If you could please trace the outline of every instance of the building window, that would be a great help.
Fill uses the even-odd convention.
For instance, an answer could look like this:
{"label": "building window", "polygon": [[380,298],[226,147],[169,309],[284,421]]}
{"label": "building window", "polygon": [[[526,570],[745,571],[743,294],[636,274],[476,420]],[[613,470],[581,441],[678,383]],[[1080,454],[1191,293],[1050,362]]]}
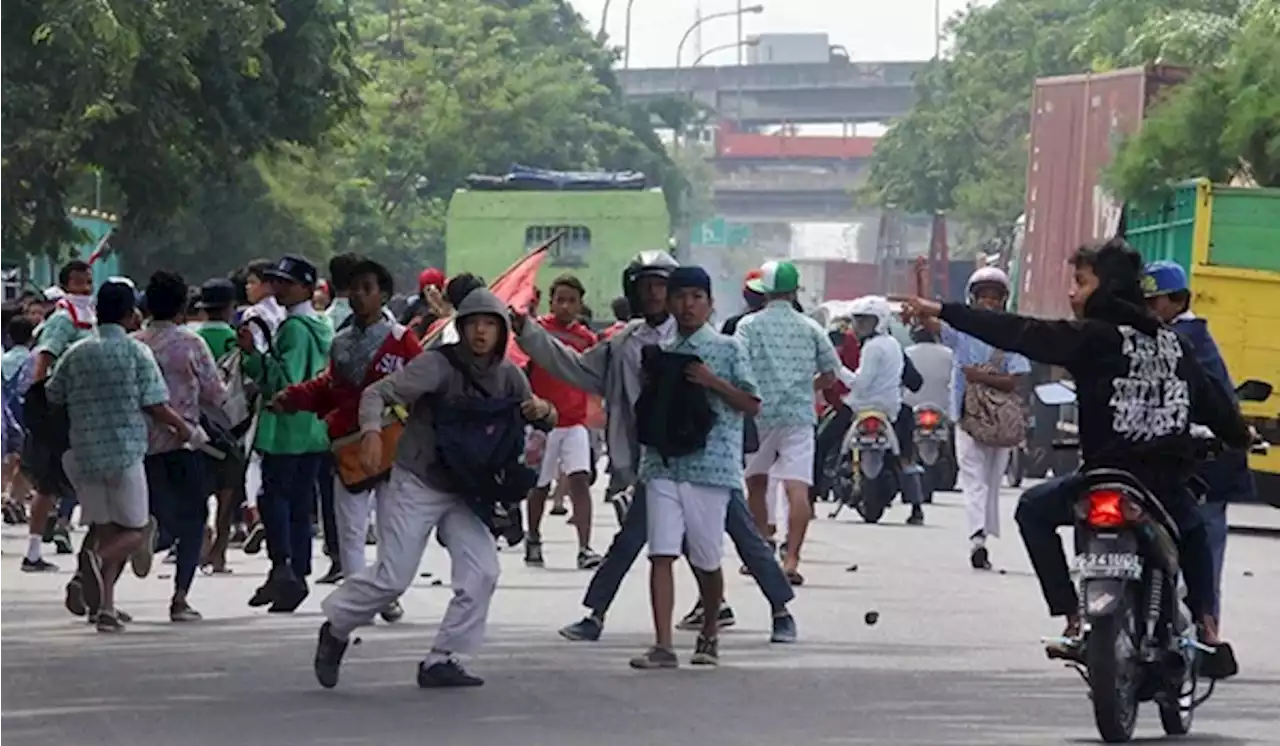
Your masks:
{"label": "building window", "polygon": [[591,232],[589,228],[579,225],[572,226],[563,225],[559,226],[528,226],[525,235],[525,252],[530,251],[550,240],[559,236],[549,249],[551,264],[555,266],[582,266],[586,264],[588,254],[591,248]]}

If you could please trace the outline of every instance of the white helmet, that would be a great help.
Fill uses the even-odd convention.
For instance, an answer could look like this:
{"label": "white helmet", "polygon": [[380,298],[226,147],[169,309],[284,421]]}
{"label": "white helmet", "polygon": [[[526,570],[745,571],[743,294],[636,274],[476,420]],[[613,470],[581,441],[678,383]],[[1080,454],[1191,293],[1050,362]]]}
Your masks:
{"label": "white helmet", "polygon": [[43,290],[42,295],[46,301],[58,301],[65,297],[67,294],[62,288],[57,285],[53,285]]}
{"label": "white helmet", "polygon": [[1006,298],[1011,294],[1011,283],[1007,274],[998,267],[986,266],[978,269],[970,275],[966,287],[966,297],[972,298],[975,287],[981,284],[989,284],[998,285],[1003,288]]}
{"label": "white helmet", "polygon": [[864,296],[852,301],[849,307],[850,316],[868,316],[877,318],[875,330],[877,334],[889,333],[889,320],[892,313],[892,309],[887,299],[882,296]]}

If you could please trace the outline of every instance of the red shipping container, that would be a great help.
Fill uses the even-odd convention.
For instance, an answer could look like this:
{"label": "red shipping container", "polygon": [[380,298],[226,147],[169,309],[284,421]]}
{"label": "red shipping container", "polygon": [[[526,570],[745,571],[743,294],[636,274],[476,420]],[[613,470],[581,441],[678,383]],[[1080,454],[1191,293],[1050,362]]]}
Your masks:
{"label": "red shipping container", "polygon": [[825,300],[853,300],[862,296],[876,294],[879,276],[878,268],[873,264],[867,263],[836,261],[826,261],[825,274]]}
{"label": "red shipping container", "polygon": [[1071,314],[1067,296],[1071,279],[1065,262],[1079,245],[1115,235],[1123,205],[1109,196],[1098,182],[1121,138],[1138,130],[1147,109],[1167,88],[1185,80],[1191,72],[1183,68],[1154,66],[1103,73],[1037,79],[1032,104],[1026,199],[1026,233],[1020,272],[1019,312],[1050,318],[1066,318]]}

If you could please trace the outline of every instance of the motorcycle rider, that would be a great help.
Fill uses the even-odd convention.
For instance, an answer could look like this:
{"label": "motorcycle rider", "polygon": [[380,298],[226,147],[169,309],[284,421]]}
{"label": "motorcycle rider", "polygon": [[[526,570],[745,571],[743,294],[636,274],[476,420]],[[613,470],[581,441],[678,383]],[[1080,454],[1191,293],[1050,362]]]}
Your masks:
{"label": "motorcycle rider", "polygon": [[842,371],[842,380],[849,389],[845,401],[853,412],[878,411],[891,418],[896,444],[894,456],[888,463],[897,473],[904,499],[912,508],[908,523],[915,525],[923,523],[921,475],[918,470],[904,468],[900,458],[901,454],[910,452],[909,445],[901,442],[903,428],[899,426],[903,408],[903,387],[919,389],[919,374],[912,368],[908,370],[909,361],[897,340],[889,332],[889,320],[893,310],[882,296],[866,296],[851,303],[852,331],[860,343],[860,357],[857,370],[851,374]]}
{"label": "motorcycle rider", "polygon": [[[1217,648],[1213,654],[1199,658],[1202,676],[1225,679],[1238,669],[1230,646],[1220,641],[1213,609],[1213,566],[1203,522],[1195,499],[1185,485],[1195,469],[1195,444],[1189,430],[1192,421],[1205,422],[1229,448],[1245,449],[1252,437],[1233,399],[1209,380],[1187,342],[1147,311],[1141,286],[1142,260],[1122,239],[1112,239],[1100,247],[1084,246],[1069,260],[1074,270],[1070,300],[1076,320],[1051,321],[917,298],[903,298],[911,314],[923,319],[939,319],[998,348],[1016,351],[1041,362],[1066,368],[1077,384],[1082,471],[1113,467],[1130,472],[1156,495],[1180,528],[1180,562],[1187,588],[1187,602],[1194,619],[1202,626],[1202,641]],[[1066,616],[1065,638],[1078,638],[1081,632],[1077,598],[1056,528],[1074,525],[1073,507],[1086,483],[1081,475],[1053,479],[1024,493],[1015,515],[1052,616]]]}
{"label": "motorcycle rider", "polygon": [[[1147,265],[1143,282],[1148,308],[1189,342],[1196,357],[1213,383],[1234,399],[1234,386],[1218,348],[1203,319],[1198,318],[1190,311],[1190,292],[1186,272],[1173,261],[1157,261]],[[1200,465],[1196,473],[1208,487],[1205,501],[1200,507],[1205,524],[1214,570],[1214,617],[1220,621],[1221,583],[1228,529],[1226,512],[1228,501],[1251,502],[1254,496],[1255,486],[1247,455],[1244,451],[1230,451]]]}

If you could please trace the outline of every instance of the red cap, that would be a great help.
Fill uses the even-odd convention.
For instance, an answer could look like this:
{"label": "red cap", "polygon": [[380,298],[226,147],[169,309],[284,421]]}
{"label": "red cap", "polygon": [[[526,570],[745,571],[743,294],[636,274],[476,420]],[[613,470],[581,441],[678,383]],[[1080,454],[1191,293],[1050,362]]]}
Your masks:
{"label": "red cap", "polygon": [[445,285],[446,281],[444,273],[437,269],[429,267],[421,272],[418,277],[418,286],[421,293],[428,285],[442,290]]}
{"label": "red cap", "polygon": [[759,268],[749,270],[745,275],[744,280],[744,287],[751,289],[752,281],[759,281],[763,276],[763,270]]}

